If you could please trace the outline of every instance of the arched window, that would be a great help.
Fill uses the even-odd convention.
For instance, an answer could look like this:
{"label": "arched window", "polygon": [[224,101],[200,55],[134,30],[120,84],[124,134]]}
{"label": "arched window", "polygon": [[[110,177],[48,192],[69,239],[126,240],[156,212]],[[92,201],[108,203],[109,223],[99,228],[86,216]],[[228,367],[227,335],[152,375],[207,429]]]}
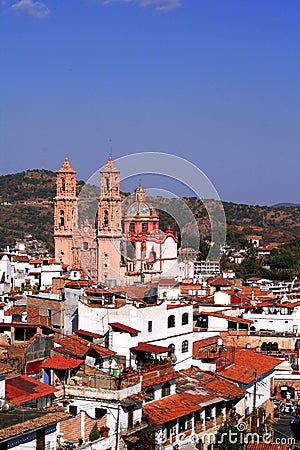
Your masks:
{"label": "arched window", "polygon": [[106,189],[108,192],[110,188],[109,177],[106,177]]}
{"label": "arched window", "polygon": [[188,313],[184,313],[183,315],[182,313],[182,325],[185,325],[189,323],[189,315]]}
{"label": "arched window", "polygon": [[65,178],[62,178],[61,181],[61,189],[64,193],[65,189]]}
{"label": "arched window", "polygon": [[104,227],[108,227],[108,211],[106,210],[104,210]]}
{"label": "arched window", "polygon": [[175,326],[175,317],[174,315],[170,315],[168,318],[168,328],[176,327]]}
{"label": "arched window", "polygon": [[86,242],[83,242],[83,248],[84,250],[88,250],[88,242],[84,241]]}
{"label": "arched window", "polygon": [[155,392],[154,388],[150,387],[152,388],[148,388],[145,392],[147,395],[147,399],[146,397],[145,402],[148,402],[154,400],[154,392]]}
{"label": "arched window", "polygon": [[189,345],[188,340],[186,340],[182,342],[182,350],[181,348],[182,353],[184,353],[188,352],[188,349]]}
{"label": "arched window", "polygon": [[64,215],[64,211],[62,210],[60,210],[60,226],[64,226],[65,222]]}
{"label": "arched window", "polygon": [[167,382],[163,384],[162,389],[162,397],[166,397],[166,396],[170,395],[170,386],[171,386],[169,382]]}

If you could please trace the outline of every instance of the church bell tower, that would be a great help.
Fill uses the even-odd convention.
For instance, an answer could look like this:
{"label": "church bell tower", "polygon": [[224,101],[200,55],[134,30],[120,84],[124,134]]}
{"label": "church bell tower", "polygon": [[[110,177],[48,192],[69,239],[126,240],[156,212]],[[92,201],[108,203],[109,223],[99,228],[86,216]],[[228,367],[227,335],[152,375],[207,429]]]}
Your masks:
{"label": "church bell tower", "polygon": [[121,207],[122,201],[120,193],[120,173],[114,165],[111,156],[104,169],[100,171],[100,199],[98,207],[97,224],[97,265],[98,281],[111,286],[120,283],[121,249],[122,233],[122,225],[121,221],[122,217]]}
{"label": "church bell tower", "polygon": [[55,260],[64,264],[66,264],[71,268],[75,263],[76,257],[74,249],[73,236],[73,227],[77,217],[77,206],[76,183],[76,172],[70,165],[68,158],[64,160],[63,166],[58,170],[56,180],[56,196],[54,199],[54,232],[55,254]]}

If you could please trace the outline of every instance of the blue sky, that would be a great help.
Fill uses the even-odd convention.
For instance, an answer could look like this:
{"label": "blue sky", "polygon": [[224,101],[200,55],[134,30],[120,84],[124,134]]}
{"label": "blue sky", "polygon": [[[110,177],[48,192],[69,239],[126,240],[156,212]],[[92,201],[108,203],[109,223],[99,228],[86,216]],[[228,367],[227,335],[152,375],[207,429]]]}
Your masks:
{"label": "blue sky", "polygon": [[0,126],[1,174],[36,168],[58,169],[67,153],[80,178],[87,180],[92,173],[106,161],[111,144],[114,158],[133,153],[147,151],[167,152],[183,157],[194,163],[209,177],[222,199],[241,203],[272,204],[283,201],[300,203],[299,175],[300,163],[300,0],[40,0],[0,0],[0,53],[1,63],[0,80]]}

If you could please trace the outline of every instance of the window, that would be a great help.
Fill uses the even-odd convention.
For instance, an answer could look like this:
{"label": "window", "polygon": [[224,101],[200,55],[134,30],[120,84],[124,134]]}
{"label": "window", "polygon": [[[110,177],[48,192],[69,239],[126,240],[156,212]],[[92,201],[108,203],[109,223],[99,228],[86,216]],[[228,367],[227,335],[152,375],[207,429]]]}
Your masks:
{"label": "window", "polygon": [[88,250],[88,242],[84,242],[83,245],[84,250]]}
{"label": "window", "polygon": [[100,419],[106,415],[107,413],[107,409],[103,408],[95,408],[95,417],[96,419]]}
{"label": "window", "polygon": [[182,325],[185,325],[189,323],[189,315],[188,313],[184,313],[182,316]]}
{"label": "window", "polygon": [[182,353],[184,353],[188,352],[188,349],[189,345],[188,340],[186,340],[182,342]]}
{"label": "window", "polygon": [[147,395],[146,402],[150,402],[150,401],[154,400],[155,396],[155,392],[154,388],[148,388],[145,392]]}
{"label": "window", "polygon": [[181,432],[185,430],[186,428],[186,426],[185,417],[181,417],[180,419],[179,417],[179,432]]}
{"label": "window", "polygon": [[187,415],[186,418],[186,428],[188,429],[192,428],[192,420],[193,414],[191,413]]}
{"label": "window", "polygon": [[175,326],[175,317],[174,315],[170,315],[168,318],[168,328],[176,327]]}
{"label": "window", "polygon": [[65,222],[64,215],[64,211],[62,210],[60,210],[60,226],[64,226]]}
{"label": "window", "polygon": [[65,178],[62,178],[61,181],[61,189],[64,193],[65,189]]}
{"label": "window", "polygon": [[108,211],[106,210],[104,210],[104,227],[108,227]]}
{"label": "window", "polygon": [[109,177],[106,177],[106,190],[108,191],[110,188]]}
{"label": "window", "polygon": [[152,332],[152,321],[148,321],[148,331],[149,333]]}
{"label": "window", "polygon": [[135,223],[131,222],[130,225],[130,232],[133,233],[135,232]]}
{"label": "window", "polygon": [[167,382],[163,384],[162,389],[162,397],[166,397],[166,396],[170,395],[170,386],[171,386],[169,382]]}
{"label": "window", "polygon": [[78,415],[77,414],[77,406],[71,405],[69,407],[69,413],[74,416]]}
{"label": "window", "polygon": [[148,224],[146,223],[142,223],[142,232],[146,232],[148,229]]}

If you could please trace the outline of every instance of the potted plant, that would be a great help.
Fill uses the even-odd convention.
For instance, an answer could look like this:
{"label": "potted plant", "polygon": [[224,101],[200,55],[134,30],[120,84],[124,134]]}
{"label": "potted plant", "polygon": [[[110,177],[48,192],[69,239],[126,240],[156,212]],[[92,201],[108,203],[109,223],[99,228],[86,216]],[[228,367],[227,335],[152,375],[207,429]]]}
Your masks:
{"label": "potted plant", "polygon": [[108,435],[110,428],[106,426],[101,426],[100,428],[100,432],[102,437],[108,437]]}

